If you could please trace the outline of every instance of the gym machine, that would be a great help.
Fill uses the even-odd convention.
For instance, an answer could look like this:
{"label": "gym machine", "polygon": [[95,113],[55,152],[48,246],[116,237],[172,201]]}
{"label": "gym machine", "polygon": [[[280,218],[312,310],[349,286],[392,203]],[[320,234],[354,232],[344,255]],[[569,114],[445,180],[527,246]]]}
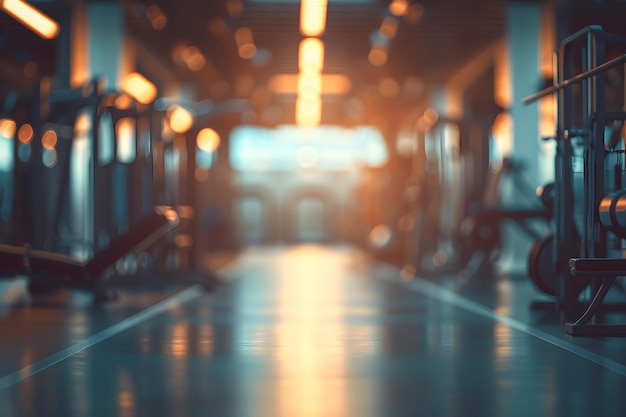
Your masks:
{"label": "gym machine", "polygon": [[[626,276],[626,261],[623,257],[625,231],[623,195],[625,185],[623,124],[626,119],[626,108],[624,100],[623,72],[616,77],[622,81],[621,91],[606,90],[607,76],[626,62],[626,57],[623,53],[626,46],[626,38],[605,32],[600,26],[589,26],[569,36],[560,43],[554,85],[524,99],[525,104],[557,92],[558,105],[556,141],[554,200],[554,235],[530,254],[529,264],[534,266],[536,276],[532,279],[542,281],[554,297],[556,306],[560,311],[575,311],[585,297],[589,298],[585,312],[576,320],[565,324],[566,332],[574,336],[585,335],[626,335],[626,325],[596,323],[597,314],[614,306],[603,305],[604,300],[617,277]],[[620,97],[615,101],[616,91]]]}
{"label": "gym machine", "polygon": [[[127,100],[125,105],[115,105],[122,95],[103,91],[96,79],[80,88],[38,93],[32,99],[30,117],[20,122],[20,129],[27,125],[30,132],[29,137],[21,137],[19,131],[13,141],[13,184],[11,230],[2,239],[5,243],[0,248],[0,277],[29,276],[29,290],[34,294],[63,286],[92,291],[95,303],[111,300],[115,295],[110,286],[164,283],[169,285],[199,283],[209,290],[219,281],[211,271],[195,271],[193,277],[180,277],[170,273],[157,276],[155,265],[159,248],[167,237],[175,234],[184,216],[157,196],[153,165],[161,157],[155,153],[153,142],[163,127],[159,118],[155,124],[156,110]],[[194,184],[185,177],[181,181]]]}

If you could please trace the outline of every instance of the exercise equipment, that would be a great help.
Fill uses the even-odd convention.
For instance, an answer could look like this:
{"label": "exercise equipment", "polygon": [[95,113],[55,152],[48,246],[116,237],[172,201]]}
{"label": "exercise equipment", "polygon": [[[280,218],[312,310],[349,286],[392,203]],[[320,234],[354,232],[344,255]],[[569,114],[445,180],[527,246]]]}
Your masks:
{"label": "exercise equipment", "polygon": [[[622,256],[624,230],[623,181],[624,151],[621,133],[626,114],[624,101],[617,103],[606,103],[604,73],[626,63],[624,52],[626,38],[606,32],[599,26],[588,26],[564,39],[558,47],[554,85],[524,99],[525,104],[556,92],[558,100],[555,170],[554,227],[554,241],[551,254],[546,250],[536,256],[536,265],[542,264],[542,260],[551,255],[556,308],[566,311],[574,311],[579,304],[585,289],[591,296],[588,309],[574,322],[566,324],[565,331],[573,335],[608,335],[623,334],[623,329],[609,325],[598,325],[590,319],[595,315],[616,278],[626,273]],[[606,59],[610,51],[618,51],[619,55],[611,59]]]}
{"label": "exercise equipment", "polygon": [[[177,172],[174,183],[168,180],[166,171],[161,172],[166,180],[160,183],[155,174],[155,161],[166,159],[153,144],[161,140],[163,125],[160,113],[151,107],[126,100],[120,94],[103,90],[97,79],[79,88],[50,91],[32,100],[33,116],[19,123],[29,126],[32,132],[28,138],[13,141],[13,161],[12,231],[3,240],[6,244],[0,248],[0,277],[24,274],[30,278],[29,288],[32,293],[64,286],[92,291],[96,302],[107,301],[110,286],[170,284],[201,284],[208,290],[220,281],[214,273],[203,268],[194,269],[192,274],[185,274],[191,262],[164,265],[161,260],[178,251],[189,250],[189,239],[182,244],[178,236],[194,230],[193,199],[160,198],[164,195],[192,194],[195,182],[189,171]],[[195,155],[189,151],[184,157],[195,161]],[[52,161],[45,159],[49,152],[55,157]]]}
{"label": "exercise equipment", "polygon": [[118,260],[129,253],[143,251],[171,230],[178,224],[179,219],[176,211],[168,207],[155,207],[154,212],[148,215],[135,225],[125,234],[114,239],[107,248],[96,253],[93,258],[86,262],[61,254],[47,251],[32,249],[27,245],[19,246],[0,244],[0,276],[10,277],[19,275],[46,281],[43,285],[49,288],[65,286],[94,292],[94,301],[98,303],[112,300],[116,295],[106,284],[105,271],[115,265]]}
{"label": "exercise equipment", "polygon": [[[523,164],[511,158],[504,158],[500,167],[495,173],[487,187],[483,203],[471,206],[468,215],[461,226],[467,249],[467,265],[476,264],[474,258],[478,258],[477,271],[485,271],[486,266],[491,265],[493,258],[492,254],[500,249],[501,245],[502,225],[506,222],[513,222],[519,230],[539,241],[545,238],[545,234],[540,231],[533,222],[540,220],[545,223],[551,216],[551,212],[544,201],[537,198],[534,194],[529,192],[530,188],[523,179]],[[516,192],[516,196],[519,201],[518,205],[502,204],[500,198],[502,182],[505,177],[512,179],[512,184]],[[524,196],[527,196],[525,203]]]}

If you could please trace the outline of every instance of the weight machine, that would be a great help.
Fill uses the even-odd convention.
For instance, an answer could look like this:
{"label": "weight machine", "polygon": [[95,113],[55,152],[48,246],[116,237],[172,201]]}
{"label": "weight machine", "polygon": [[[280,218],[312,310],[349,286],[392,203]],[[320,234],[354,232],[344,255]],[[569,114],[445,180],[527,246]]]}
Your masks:
{"label": "weight machine", "polygon": [[[115,297],[110,285],[163,284],[201,284],[209,290],[220,280],[210,271],[197,269],[190,274],[179,268],[158,275],[157,266],[161,254],[172,249],[164,249],[164,244],[174,240],[178,229],[193,230],[188,219],[193,217],[192,210],[183,211],[179,200],[163,197],[162,187],[176,188],[183,181],[190,190],[195,182],[186,175],[176,176],[176,183],[161,184],[155,178],[155,161],[164,161],[164,156],[157,153],[164,147],[154,146],[155,141],[161,141],[162,120],[154,108],[129,101],[124,105],[118,105],[121,95],[103,91],[96,79],[80,88],[52,91],[48,94],[37,93],[32,97],[30,117],[18,122],[23,126],[27,124],[32,131],[31,138],[13,138],[12,207],[11,230],[2,239],[5,243],[0,246],[0,277],[29,276],[29,288],[32,293],[42,292],[62,286],[92,291],[96,302],[107,301]],[[47,144],[46,135],[54,140]],[[49,153],[54,159],[46,159]],[[194,159],[193,153],[186,158]]]}
{"label": "weight machine", "polygon": [[[536,278],[553,290],[556,307],[564,311],[572,311],[579,307],[585,292],[592,295],[586,310],[576,321],[566,324],[566,332],[572,335],[605,335],[626,334],[626,326],[613,324],[595,324],[596,314],[617,277],[626,276],[626,261],[623,257],[625,223],[620,222],[626,208],[621,198],[626,180],[622,126],[626,116],[623,86],[617,101],[607,93],[616,93],[606,89],[606,76],[626,62],[626,38],[606,32],[599,26],[589,26],[569,36],[560,43],[553,86],[523,99],[526,104],[553,93],[557,94],[558,105],[556,141],[554,204],[554,235],[538,249],[532,252],[528,262],[535,267]],[[618,78],[624,79],[623,73]]]}

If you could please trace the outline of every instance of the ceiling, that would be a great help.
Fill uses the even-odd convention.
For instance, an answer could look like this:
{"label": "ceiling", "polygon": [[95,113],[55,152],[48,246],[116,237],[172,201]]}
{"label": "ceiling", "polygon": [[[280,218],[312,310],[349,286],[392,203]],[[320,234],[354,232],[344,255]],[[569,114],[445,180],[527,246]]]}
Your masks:
{"label": "ceiling", "polygon": [[[375,35],[385,17],[391,17],[389,9],[390,0],[329,0],[326,29],[322,37],[325,45],[324,74],[344,74],[350,78],[353,87],[346,95],[324,104],[326,121],[333,122],[333,116],[344,117],[345,109],[340,104],[355,98],[370,110],[361,114],[355,123],[374,116],[386,117],[400,109],[417,106],[423,99],[429,86],[443,83],[480,52],[504,35],[507,0],[419,0],[408,0],[424,13],[411,18],[397,17],[398,28],[396,36],[389,40],[387,61],[383,66],[372,65],[367,59]],[[299,33],[299,1],[293,0],[123,0],[127,21],[127,29],[143,48],[158,59],[176,78],[191,85],[198,100],[232,98],[249,94],[251,89],[238,89],[241,79],[256,88],[264,88],[274,74],[295,74],[298,70],[298,46],[303,36]],[[57,70],[54,42],[39,40],[6,15],[0,12],[0,70],[1,79],[12,79],[6,74],[18,72],[33,56],[39,63],[42,72]],[[571,31],[587,24],[604,24],[608,30],[622,30],[626,2],[617,0],[561,0],[559,14],[568,18],[569,26],[561,31]],[[195,71],[174,62],[171,51],[178,45],[196,46],[206,59],[206,65]],[[250,28],[257,50],[256,57],[242,60],[238,54],[233,32],[242,27]],[[167,24],[159,30],[154,29],[147,15],[148,8],[156,3],[167,18]],[[400,89],[399,95],[391,97],[381,94],[378,87],[382,80],[393,80]],[[60,4],[69,7],[72,3],[58,2],[40,4],[63,21],[68,17],[60,11]],[[293,97],[275,97],[271,101],[284,103],[283,108],[293,107]],[[149,65],[138,59],[138,70],[150,71]]]}
{"label": "ceiling", "polygon": [[[377,67],[367,62],[372,37],[380,27],[384,18],[392,15],[388,12],[389,0],[355,1],[330,1],[328,7],[326,30],[322,37],[325,44],[324,72],[346,74],[358,81],[371,81],[385,75],[401,79],[411,75],[429,82],[442,82],[469,59],[503,34],[505,1],[499,0],[426,0],[419,2],[423,7],[423,15],[411,22],[399,17],[397,36],[389,41],[389,57],[385,66]],[[229,79],[246,74],[252,74],[260,81],[276,73],[297,73],[298,45],[302,37],[298,29],[300,7],[298,1],[244,1],[241,13],[231,17],[227,11],[227,0],[179,0],[175,1],[160,0],[160,7],[168,18],[168,25],[161,31],[158,42],[150,42],[156,34],[150,32],[140,13],[135,13],[131,21],[132,29],[149,45],[160,50],[166,45],[181,40],[197,45],[217,69],[219,77]],[[232,32],[241,27],[250,27],[258,50],[262,52],[263,59],[246,61],[238,57]],[[222,18],[228,31],[222,37],[209,30],[209,23]]]}

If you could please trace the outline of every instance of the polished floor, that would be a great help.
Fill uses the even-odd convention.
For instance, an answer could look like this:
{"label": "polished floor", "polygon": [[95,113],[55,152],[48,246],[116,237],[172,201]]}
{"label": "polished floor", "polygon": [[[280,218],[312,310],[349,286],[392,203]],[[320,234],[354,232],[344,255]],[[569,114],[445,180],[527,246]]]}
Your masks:
{"label": "polished floor", "polygon": [[5,291],[4,307],[0,311],[0,416],[184,417],[189,416],[319,417],[513,416],[626,416],[626,338],[567,338],[555,312],[531,310],[529,302],[542,299],[526,279],[504,278],[461,283],[455,277],[430,281],[419,278],[401,279],[398,270],[347,247],[297,246],[249,249],[219,272],[226,282],[211,294],[195,286],[154,291],[122,291],[118,301],[95,309],[83,293],[68,293],[50,300],[34,300],[11,306],[8,298],[19,299],[19,289]]}

